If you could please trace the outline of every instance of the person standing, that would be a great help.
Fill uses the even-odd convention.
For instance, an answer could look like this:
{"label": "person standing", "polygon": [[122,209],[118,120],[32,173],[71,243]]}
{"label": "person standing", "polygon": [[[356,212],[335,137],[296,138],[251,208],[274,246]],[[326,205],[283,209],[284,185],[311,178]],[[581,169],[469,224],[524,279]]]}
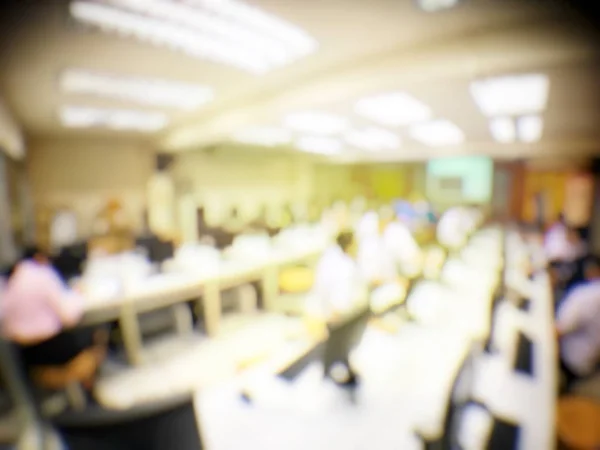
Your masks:
{"label": "person standing", "polygon": [[310,314],[322,317],[327,321],[341,316],[363,300],[366,300],[367,292],[367,285],[360,272],[356,261],[357,249],[357,244],[353,233],[349,231],[344,231],[338,234],[335,244],[326,250],[316,267],[314,284],[309,298],[308,307]]}
{"label": "person standing", "polygon": [[[324,374],[340,384],[352,387],[356,385],[357,379],[350,366],[349,359],[350,352],[359,342],[366,327],[370,314],[367,283],[362,277],[356,261],[357,246],[352,232],[344,231],[337,236],[335,244],[326,251],[317,265],[314,285],[307,302],[305,311],[310,329],[318,337],[329,336],[325,349],[325,363]],[[338,370],[344,374],[338,375]]]}

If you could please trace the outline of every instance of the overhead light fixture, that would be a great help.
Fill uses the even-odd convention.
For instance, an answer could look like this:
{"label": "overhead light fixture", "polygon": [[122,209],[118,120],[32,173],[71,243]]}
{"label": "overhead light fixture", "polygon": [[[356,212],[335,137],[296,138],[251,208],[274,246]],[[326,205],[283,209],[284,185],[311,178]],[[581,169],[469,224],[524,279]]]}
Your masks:
{"label": "overhead light fixture", "polygon": [[260,127],[256,128],[252,128],[243,130],[234,135],[234,139],[239,142],[253,145],[266,146],[275,146],[289,144],[292,139],[291,133],[285,129],[273,127]]}
{"label": "overhead light fixture", "polygon": [[59,111],[60,120],[64,126],[74,128],[107,128],[117,130],[131,130],[147,132],[152,132],[157,131],[165,127],[168,123],[168,117],[163,113],[132,110],[108,109],[79,106],[64,106]]}
{"label": "overhead light fixture", "polygon": [[541,139],[543,131],[543,119],[539,116],[534,115],[532,116],[528,116],[520,117],[517,121],[517,133],[521,141],[530,143],[539,141]]}
{"label": "overhead light fixture", "polygon": [[398,135],[385,129],[374,127],[369,127],[359,130],[352,130],[345,134],[344,139],[348,145],[361,149],[371,151],[376,151],[397,150],[401,145],[401,140]]}
{"label": "overhead light fixture", "polygon": [[495,141],[503,143],[513,143],[516,139],[516,129],[515,124],[513,119],[509,117],[501,117],[497,118],[491,119],[489,125],[491,134]]}
{"label": "overhead light fixture", "polygon": [[296,147],[301,150],[306,152],[325,155],[333,155],[338,154],[342,151],[343,147],[342,143],[338,139],[319,136],[308,136],[300,138],[296,141]]}
{"label": "overhead light fixture", "polygon": [[70,7],[71,15],[78,20],[107,32],[113,32],[125,37],[133,37],[141,41],[178,50],[192,56],[233,66],[254,73],[260,74],[290,63],[315,51],[317,47],[316,41],[301,29],[274,16],[234,0],[189,0],[180,2],[160,0],[74,0]]}
{"label": "overhead light fixture", "polygon": [[325,135],[329,135],[338,134],[346,130],[348,124],[346,118],[325,112],[309,111],[288,114],[284,120],[285,126],[293,130],[306,133]]}
{"label": "overhead light fixture", "polygon": [[72,94],[87,94],[135,102],[140,104],[188,110],[196,109],[213,99],[214,95],[212,89],[206,86],[148,78],[102,73],[96,73],[85,70],[75,69],[69,69],[62,73],[59,81],[61,91]]}
{"label": "overhead light fixture", "polygon": [[355,106],[355,112],[360,115],[366,118],[383,125],[396,127],[421,121],[428,120],[432,114],[428,106],[405,93],[401,92],[393,92],[367,97],[359,100]]}
{"label": "overhead light fixture", "polygon": [[457,5],[460,0],[417,0],[418,6],[423,10],[427,12],[435,12],[451,8]]}
{"label": "overhead light fixture", "polygon": [[413,125],[409,131],[410,136],[415,140],[429,146],[435,147],[456,145],[462,143],[464,140],[464,134],[460,128],[448,120],[440,119],[425,123]]}
{"label": "overhead light fixture", "polygon": [[491,78],[472,82],[470,86],[471,94],[482,113],[489,117],[500,116],[513,116],[541,112],[546,108],[550,83],[548,77],[542,74],[529,74]]}

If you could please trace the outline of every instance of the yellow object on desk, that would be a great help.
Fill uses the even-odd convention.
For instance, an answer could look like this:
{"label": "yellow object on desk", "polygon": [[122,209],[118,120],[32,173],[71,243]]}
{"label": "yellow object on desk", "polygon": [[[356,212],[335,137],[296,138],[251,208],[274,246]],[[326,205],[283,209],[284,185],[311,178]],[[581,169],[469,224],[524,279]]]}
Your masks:
{"label": "yellow object on desk", "polygon": [[300,293],[309,291],[312,287],[314,282],[314,270],[306,267],[293,267],[282,270],[279,276],[279,286],[281,291],[285,293]]}
{"label": "yellow object on desk", "polygon": [[258,365],[266,361],[271,356],[273,352],[265,350],[261,352],[253,354],[248,355],[238,360],[236,365],[238,371],[242,371],[250,368],[250,367]]}

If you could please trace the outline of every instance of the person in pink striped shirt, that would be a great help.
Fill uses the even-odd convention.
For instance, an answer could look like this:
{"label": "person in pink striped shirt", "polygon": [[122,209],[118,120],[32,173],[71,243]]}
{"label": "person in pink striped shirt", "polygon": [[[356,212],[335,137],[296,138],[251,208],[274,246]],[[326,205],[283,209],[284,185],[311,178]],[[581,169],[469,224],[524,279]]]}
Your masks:
{"label": "person in pink striped shirt", "polygon": [[93,376],[104,355],[102,343],[106,338],[96,330],[81,328],[73,328],[80,320],[83,313],[83,298],[65,284],[44,254],[36,249],[29,250],[24,259],[17,265],[0,295],[0,323],[3,337],[20,346],[24,362],[30,371],[35,382],[49,388],[61,388],[74,381],[90,385],[93,381]]}

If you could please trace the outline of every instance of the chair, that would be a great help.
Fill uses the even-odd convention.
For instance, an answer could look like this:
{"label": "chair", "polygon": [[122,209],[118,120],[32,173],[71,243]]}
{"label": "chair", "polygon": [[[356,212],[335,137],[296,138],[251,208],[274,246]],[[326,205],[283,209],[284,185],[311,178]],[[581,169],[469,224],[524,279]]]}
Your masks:
{"label": "chair", "polygon": [[522,332],[519,332],[517,343],[517,350],[515,353],[515,358],[513,364],[513,368],[516,372],[533,377],[535,374],[534,364],[535,360],[535,346],[532,340],[527,335]]}
{"label": "chair", "polygon": [[600,403],[584,397],[574,396],[568,396],[559,399],[557,413],[557,433],[560,442],[564,444],[569,448],[587,450],[592,450],[600,447],[600,428],[598,425],[600,422]]}
{"label": "chair", "polygon": [[164,241],[154,236],[150,236],[148,237],[141,237],[136,239],[136,246],[144,248],[148,253],[148,257],[152,263],[153,262],[161,263],[168,259],[173,257],[174,253],[174,245],[172,242]]}
{"label": "chair", "polygon": [[65,281],[66,280],[82,275],[83,265],[87,257],[87,243],[78,243],[65,247],[61,248],[57,256],[53,258],[52,264],[61,275]]}
{"label": "chair", "polygon": [[203,449],[192,397],[183,396],[125,410],[112,410],[93,405],[81,412],[68,411],[50,419],[59,431],[70,450],[128,450],[132,449],[149,450],[199,450]]}
{"label": "chair", "polygon": [[33,428],[35,436],[34,438],[37,443],[36,447],[41,449],[43,441],[40,428],[41,414],[39,409],[34,401],[31,388],[29,384],[20,359],[20,355],[15,345],[0,338],[0,373],[8,392],[10,393],[18,417],[16,434],[20,434],[28,428]]}

